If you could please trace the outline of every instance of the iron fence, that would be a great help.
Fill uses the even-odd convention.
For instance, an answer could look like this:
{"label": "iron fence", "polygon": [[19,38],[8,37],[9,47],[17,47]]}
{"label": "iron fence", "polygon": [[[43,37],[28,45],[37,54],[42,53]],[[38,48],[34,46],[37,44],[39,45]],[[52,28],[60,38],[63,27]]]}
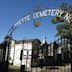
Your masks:
{"label": "iron fence", "polygon": [[40,46],[35,48],[35,46],[32,50],[32,54],[31,67],[31,72],[71,72],[72,57],[72,40],[70,38],[66,38],[64,37],[62,38],[63,37],[60,38],[52,43],[48,44],[45,42],[46,43]]}

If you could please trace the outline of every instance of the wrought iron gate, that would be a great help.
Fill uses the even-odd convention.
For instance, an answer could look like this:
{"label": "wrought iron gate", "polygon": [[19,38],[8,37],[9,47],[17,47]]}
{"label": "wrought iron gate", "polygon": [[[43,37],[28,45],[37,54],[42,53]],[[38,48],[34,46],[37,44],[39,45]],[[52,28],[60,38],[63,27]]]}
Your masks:
{"label": "wrought iron gate", "polygon": [[72,39],[71,38],[67,38],[63,37],[62,39],[62,37],[52,43],[48,44],[45,42],[46,43],[40,46],[35,47],[37,48],[34,47],[32,50],[32,54],[31,67],[31,72],[71,72],[71,67],[72,63],[71,58],[72,60]]}
{"label": "wrought iron gate", "polygon": [[[58,39],[52,43],[48,44],[45,40],[45,43],[41,45],[42,44],[37,45],[33,45],[32,51],[31,62],[31,67],[30,68],[26,68],[25,71],[28,72],[71,72],[72,66],[72,39],[71,38],[67,38],[63,37],[62,39],[62,37]],[[20,71],[22,72],[22,70]]]}

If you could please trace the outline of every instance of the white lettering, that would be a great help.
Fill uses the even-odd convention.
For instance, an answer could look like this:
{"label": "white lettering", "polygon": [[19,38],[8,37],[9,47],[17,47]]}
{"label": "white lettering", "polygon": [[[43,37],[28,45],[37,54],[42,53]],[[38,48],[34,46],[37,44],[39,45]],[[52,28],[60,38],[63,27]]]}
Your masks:
{"label": "white lettering", "polygon": [[22,22],[24,22],[30,20],[30,16],[32,15],[28,15],[22,18]]}
{"label": "white lettering", "polygon": [[[47,16],[57,16],[64,19],[69,22],[72,22],[72,15],[71,15],[68,13],[67,13],[64,11],[56,9],[45,9],[47,10],[39,11],[37,12],[32,15],[32,17],[33,19],[42,17]],[[24,22],[31,20],[31,15],[26,15],[28,16],[25,16],[22,18],[15,24],[13,25],[16,27]]]}
{"label": "white lettering", "polygon": [[55,16],[59,16],[60,10],[56,10],[55,15]]}
{"label": "white lettering", "polygon": [[37,12],[33,14],[33,18],[38,18],[39,17],[39,13],[41,12]]}
{"label": "white lettering", "polygon": [[60,10],[59,13],[60,11],[59,16],[60,17],[62,17],[62,14],[65,12]]}
{"label": "white lettering", "polygon": [[43,12],[40,12],[40,17],[47,16],[45,11],[41,11]]}
{"label": "white lettering", "polygon": [[31,15],[28,15],[27,18],[27,20],[31,20],[31,17],[30,19]]}
{"label": "white lettering", "polygon": [[72,16],[68,13],[67,13],[64,18],[65,20],[69,22],[69,18]]}
{"label": "white lettering", "polygon": [[72,22],[72,18],[71,16],[68,20],[69,23]]}
{"label": "white lettering", "polygon": [[47,10],[49,9],[45,10],[46,16],[50,15],[49,16],[52,14],[51,13],[51,9]]}
{"label": "white lettering", "polygon": [[55,11],[57,10],[53,9],[52,8],[51,15],[51,16],[55,16]]}
{"label": "white lettering", "polygon": [[30,20],[30,15],[28,15],[22,18],[15,24],[13,25],[15,26],[19,26],[17,25],[23,24],[21,23],[29,20]]}

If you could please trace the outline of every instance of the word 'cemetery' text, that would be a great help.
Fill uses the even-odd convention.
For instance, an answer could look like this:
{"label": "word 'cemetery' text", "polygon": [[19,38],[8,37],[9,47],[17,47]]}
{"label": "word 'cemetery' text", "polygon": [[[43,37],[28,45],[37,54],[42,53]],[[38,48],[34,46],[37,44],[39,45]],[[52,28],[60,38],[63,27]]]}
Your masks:
{"label": "word 'cemetery' text", "polygon": [[45,10],[36,12],[33,14],[32,15],[30,14],[23,17],[15,24],[13,25],[16,27],[20,25],[24,22],[34,19],[42,17],[52,16],[56,16],[61,18],[65,20],[70,23],[72,22],[72,15],[64,11],[56,9],[47,9]]}

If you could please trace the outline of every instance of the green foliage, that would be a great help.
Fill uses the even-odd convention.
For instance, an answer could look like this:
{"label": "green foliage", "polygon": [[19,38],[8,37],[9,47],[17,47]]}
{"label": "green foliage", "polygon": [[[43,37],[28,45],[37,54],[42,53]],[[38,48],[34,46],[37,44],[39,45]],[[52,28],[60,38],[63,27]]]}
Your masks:
{"label": "green foliage", "polygon": [[[56,27],[57,32],[56,36],[61,36],[64,37],[62,36],[69,37],[70,37],[70,34],[72,37],[72,25],[71,27],[72,24],[66,22],[62,19],[58,17],[53,18],[51,21],[53,24],[61,23],[62,24],[58,24]],[[67,4],[68,3],[62,2],[60,5],[60,9],[69,13],[72,14],[72,6]]]}
{"label": "green foliage", "polygon": [[60,4],[60,9],[61,9],[71,14],[72,14],[72,5],[68,5],[67,3],[63,2]]}
{"label": "green foliage", "polygon": [[4,44],[2,42],[0,45],[0,49],[3,49],[4,48]]}
{"label": "green foliage", "polygon": [[68,4],[64,2],[63,1],[60,5],[60,8],[65,11],[67,11]]}
{"label": "green foliage", "polygon": [[51,21],[53,24],[56,24],[60,22],[64,22],[64,20],[63,19],[59,17],[54,17],[56,18],[52,18]]}
{"label": "green foliage", "polygon": [[56,35],[57,36],[66,36],[70,35],[70,25],[68,24],[61,24],[56,26],[56,30],[58,31]]}

